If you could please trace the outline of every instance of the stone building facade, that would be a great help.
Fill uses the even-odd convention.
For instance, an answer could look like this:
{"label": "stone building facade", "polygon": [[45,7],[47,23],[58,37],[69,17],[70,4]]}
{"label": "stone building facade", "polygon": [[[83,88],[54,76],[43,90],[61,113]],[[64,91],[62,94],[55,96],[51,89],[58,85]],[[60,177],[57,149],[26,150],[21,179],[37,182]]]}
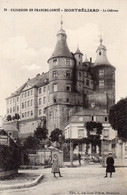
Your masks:
{"label": "stone building facade", "polygon": [[57,40],[55,48],[52,55],[48,60],[49,66],[49,70],[48,72],[36,75],[36,77],[32,79],[28,79],[16,92],[12,93],[10,97],[6,98],[7,111],[7,115],[11,115],[13,117],[17,112],[20,116],[19,124],[19,131],[24,133],[28,133],[28,129],[33,133],[40,121],[46,120],[46,125],[49,131],[50,132],[56,128],[63,130],[67,124],[70,117],[77,112],[81,111],[85,108],[92,106],[100,110],[107,112],[109,108],[115,101],[115,69],[109,62],[106,55],[106,47],[102,43],[102,39],[100,39],[100,44],[97,49],[97,57],[95,63],[92,63],[91,58],[89,62],[86,56],[84,61],[83,59],[83,55],[78,47],[75,53],[70,52],[69,48],[67,44],[67,36],[65,32],[62,27],[57,34]]}

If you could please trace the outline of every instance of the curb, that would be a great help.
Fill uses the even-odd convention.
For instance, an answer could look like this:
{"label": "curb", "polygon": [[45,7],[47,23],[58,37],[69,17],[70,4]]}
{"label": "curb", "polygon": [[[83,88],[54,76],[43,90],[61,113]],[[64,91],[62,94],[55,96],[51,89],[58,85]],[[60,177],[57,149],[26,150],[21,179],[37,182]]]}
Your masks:
{"label": "curb", "polygon": [[26,184],[22,183],[24,184],[11,185],[7,185],[2,187],[0,187],[0,191],[5,190],[12,189],[16,189],[27,188],[32,187],[38,184],[44,177],[44,175],[42,174],[33,181],[29,183],[24,183]]}

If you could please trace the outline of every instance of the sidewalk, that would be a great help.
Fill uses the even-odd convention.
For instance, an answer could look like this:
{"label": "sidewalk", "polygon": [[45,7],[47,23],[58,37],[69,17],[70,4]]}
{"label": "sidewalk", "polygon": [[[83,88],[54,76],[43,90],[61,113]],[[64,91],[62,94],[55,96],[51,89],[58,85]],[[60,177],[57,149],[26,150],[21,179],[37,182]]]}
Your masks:
{"label": "sidewalk", "polygon": [[1,179],[0,182],[0,191],[2,190],[9,189],[13,189],[28,188],[36,185],[42,180],[44,176],[42,172],[41,175],[39,171],[39,174],[37,171],[37,174],[34,170],[34,172],[31,170],[30,169],[27,173],[25,170],[19,170],[19,173],[17,175],[13,175],[11,176],[7,179]]}

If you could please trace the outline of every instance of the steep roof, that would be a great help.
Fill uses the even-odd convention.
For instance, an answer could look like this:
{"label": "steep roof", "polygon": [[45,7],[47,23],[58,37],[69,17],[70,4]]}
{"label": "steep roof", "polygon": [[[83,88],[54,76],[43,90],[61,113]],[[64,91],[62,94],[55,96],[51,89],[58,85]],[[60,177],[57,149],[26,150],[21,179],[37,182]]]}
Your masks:
{"label": "steep roof", "polygon": [[35,75],[37,76],[31,79],[27,79],[29,80],[26,82],[18,89],[13,93],[12,92],[11,96],[7,97],[6,99],[7,99],[20,95],[20,94],[24,88],[27,84],[31,86],[32,87],[40,87],[45,85],[48,84],[49,80],[49,72],[44,73]]}
{"label": "steep roof", "polygon": [[12,125],[8,124],[4,124],[2,127],[3,130],[4,128],[5,132],[8,131],[14,131],[18,132],[18,129]]}
{"label": "steep roof", "polygon": [[94,66],[99,65],[111,65],[109,61],[108,60],[106,53],[106,49],[107,50],[105,46],[103,44],[102,46],[102,41],[103,41],[101,37],[100,39],[100,45],[98,47],[96,53],[97,51],[97,56],[96,60],[94,64]]}
{"label": "steep roof", "polygon": [[66,32],[62,29],[60,29],[57,34],[57,42],[53,53],[49,60],[52,58],[60,57],[64,57],[73,58],[73,56],[70,51],[67,44],[66,39],[67,35],[66,37]]}

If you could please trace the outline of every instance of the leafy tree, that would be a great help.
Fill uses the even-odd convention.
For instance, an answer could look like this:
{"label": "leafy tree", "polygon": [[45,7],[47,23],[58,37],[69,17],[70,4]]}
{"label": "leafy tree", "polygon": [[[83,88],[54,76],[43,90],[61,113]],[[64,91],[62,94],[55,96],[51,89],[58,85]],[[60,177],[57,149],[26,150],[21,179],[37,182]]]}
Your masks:
{"label": "leafy tree", "polygon": [[17,113],[15,113],[15,119],[18,120],[20,119],[20,115]]}
{"label": "leafy tree", "polygon": [[58,128],[54,129],[51,133],[50,138],[51,136],[51,141],[53,142],[57,141],[55,142],[58,142],[60,141],[60,136],[62,136],[62,130],[61,130]]}
{"label": "leafy tree", "polygon": [[7,121],[11,121],[12,119],[11,115],[8,115],[7,117]]}
{"label": "leafy tree", "polygon": [[48,129],[45,127],[37,127],[35,131],[34,130],[34,134],[35,138],[36,138],[41,141],[42,140],[43,140],[47,139],[48,135]]}
{"label": "leafy tree", "polygon": [[30,136],[28,137],[27,137],[24,143],[24,148],[27,150],[33,150],[38,148],[38,141],[36,137]]}
{"label": "leafy tree", "polygon": [[118,131],[118,137],[122,139],[120,140],[127,141],[127,97],[123,99],[121,99],[121,100],[116,103],[118,104],[113,105],[109,111],[109,121],[113,129]]}

